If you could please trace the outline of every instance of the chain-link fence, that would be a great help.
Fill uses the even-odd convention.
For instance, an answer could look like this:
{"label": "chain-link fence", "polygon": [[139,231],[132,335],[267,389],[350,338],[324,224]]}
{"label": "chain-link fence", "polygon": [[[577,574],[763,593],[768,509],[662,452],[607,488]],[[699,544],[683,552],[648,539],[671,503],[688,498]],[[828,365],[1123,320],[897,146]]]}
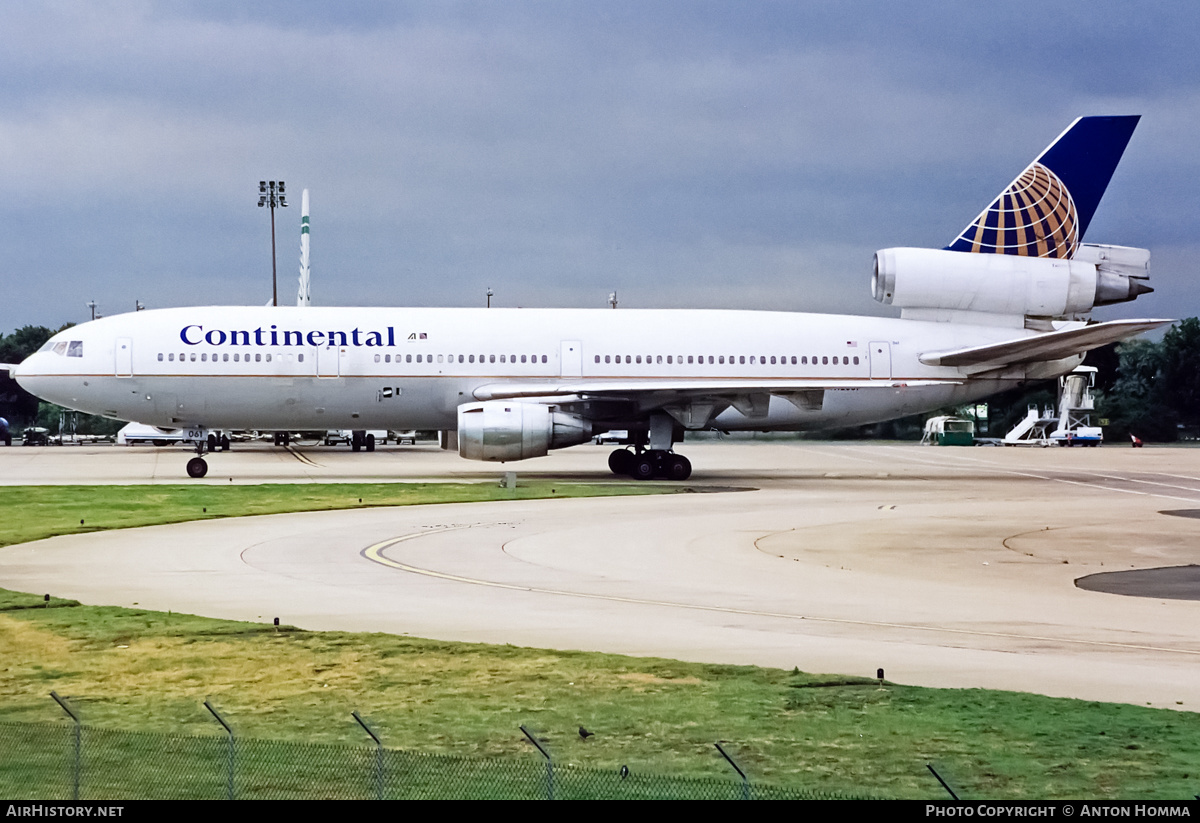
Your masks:
{"label": "chain-link fence", "polygon": [[34,724],[0,723],[0,798],[37,800],[220,799],[735,799],[833,799],[843,795],[730,780],[671,777],[622,768],[613,770],[557,765],[539,756],[479,758],[409,752],[381,747],[358,747],[214,736],[189,736],[125,731],[55,723]]}

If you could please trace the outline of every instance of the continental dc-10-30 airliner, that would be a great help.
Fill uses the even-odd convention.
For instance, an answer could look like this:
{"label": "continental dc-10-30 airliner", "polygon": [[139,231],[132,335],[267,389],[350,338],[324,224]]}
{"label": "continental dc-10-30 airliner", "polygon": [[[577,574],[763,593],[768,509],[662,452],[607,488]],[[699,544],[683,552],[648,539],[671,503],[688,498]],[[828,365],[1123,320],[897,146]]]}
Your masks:
{"label": "continental dc-10-30 airliner", "polygon": [[[608,457],[611,471],[640,479],[690,477],[691,463],[672,448],[691,430],[797,431],[864,424],[974,401],[1021,384],[1069,373],[1092,349],[1171,322],[1166,320],[1092,321],[1093,308],[1132,300],[1150,290],[1148,250],[1081,242],[1137,122],[1137,115],[1078,118],[944,249],[892,248],[877,251],[870,283],[876,300],[900,308],[900,318],[734,310],[686,310],[249,307],[172,308],[106,317],[65,330],[11,371],[24,388],[48,401],[86,412],[192,433],[203,445],[210,430],[251,429],[284,431],[350,429],[356,451],[366,444],[369,428],[455,431],[461,457],[485,461],[518,461],[587,441],[601,432],[625,430],[629,439]],[[186,471],[200,478],[208,471],[202,444]]]}

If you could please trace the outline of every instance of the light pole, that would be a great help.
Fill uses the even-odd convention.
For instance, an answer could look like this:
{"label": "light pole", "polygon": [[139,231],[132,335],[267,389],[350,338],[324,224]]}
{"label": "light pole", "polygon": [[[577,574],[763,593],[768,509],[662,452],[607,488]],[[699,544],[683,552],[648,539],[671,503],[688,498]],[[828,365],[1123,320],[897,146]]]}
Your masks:
{"label": "light pole", "polygon": [[96,307],[97,305],[94,300],[84,304],[91,309],[91,319],[94,321],[96,318]]}
{"label": "light pole", "polygon": [[490,309],[490,302],[493,295],[493,290],[489,286],[486,292],[486,296],[487,300],[486,307]]}
{"label": "light pole", "polygon": [[285,195],[285,181],[260,181],[258,207],[270,206],[271,215],[272,259],[272,288],[273,294],[272,305],[277,307],[276,243],[275,238],[275,217],[274,212],[277,207],[287,207]]}

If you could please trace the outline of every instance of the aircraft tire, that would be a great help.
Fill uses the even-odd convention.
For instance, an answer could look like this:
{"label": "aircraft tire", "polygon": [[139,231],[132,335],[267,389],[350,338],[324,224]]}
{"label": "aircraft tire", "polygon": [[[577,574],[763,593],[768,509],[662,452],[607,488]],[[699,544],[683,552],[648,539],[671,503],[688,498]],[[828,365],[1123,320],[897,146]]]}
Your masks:
{"label": "aircraft tire", "polygon": [[202,478],[207,475],[208,467],[207,463],[203,458],[195,457],[188,461],[186,468],[188,476],[197,479]]}
{"label": "aircraft tire", "polygon": [[218,445],[218,441],[216,435],[212,433],[207,435],[207,447],[209,452],[213,452],[217,450]]}
{"label": "aircraft tire", "polygon": [[617,449],[610,453],[608,460],[608,465],[611,471],[617,475],[629,475],[634,459],[634,454],[626,449]]}
{"label": "aircraft tire", "polygon": [[230,448],[230,440],[228,435],[222,435],[219,442],[220,447],[221,451],[228,451]]}
{"label": "aircraft tire", "polygon": [[365,438],[365,448],[367,452],[374,452],[376,444],[376,439],[374,434],[368,433]]}
{"label": "aircraft tire", "polygon": [[670,480],[678,482],[686,480],[690,477],[692,470],[690,462],[684,455],[669,454],[665,461],[666,477]]}
{"label": "aircraft tire", "polygon": [[650,480],[656,476],[657,472],[657,462],[650,453],[644,453],[635,457],[630,465],[629,474],[633,479],[641,481]]}

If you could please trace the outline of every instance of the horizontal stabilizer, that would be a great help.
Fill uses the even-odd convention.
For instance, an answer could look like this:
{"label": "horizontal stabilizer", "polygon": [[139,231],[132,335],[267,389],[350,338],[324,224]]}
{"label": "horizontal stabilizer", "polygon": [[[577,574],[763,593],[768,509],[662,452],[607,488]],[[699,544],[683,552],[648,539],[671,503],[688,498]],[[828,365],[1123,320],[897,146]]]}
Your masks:
{"label": "horizontal stabilizer", "polygon": [[1046,333],[1005,342],[950,351],[931,352],[920,355],[919,360],[926,365],[959,367],[987,365],[1002,366],[1033,362],[1053,361],[1080,354],[1110,343],[1122,340],[1142,332],[1170,324],[1173,320],[1151,319],[1112,321]]}
{"label": "horizontal stabilizer", "polygon": [[741,395],[751,392],[783,394],[790,392],[834,389],[895,388],[940,385],[955,381],[937,380],[908,381],[889,379],[841,379],[717,380],[599,380],[535,383],[497,383],[484,385],[474,391],[474,398],[481,401],[505,399],[595,395],[619,397],[626,395],[645,395],[655,393],[674,396],[724,396]]}
{"label": "horizontal stabilizer", "polygon": [[18,367],[18,364],[8,364],[0,363],[0,371],[6,372],[11,376],[15,371]]}

